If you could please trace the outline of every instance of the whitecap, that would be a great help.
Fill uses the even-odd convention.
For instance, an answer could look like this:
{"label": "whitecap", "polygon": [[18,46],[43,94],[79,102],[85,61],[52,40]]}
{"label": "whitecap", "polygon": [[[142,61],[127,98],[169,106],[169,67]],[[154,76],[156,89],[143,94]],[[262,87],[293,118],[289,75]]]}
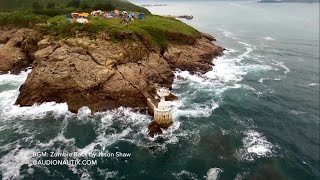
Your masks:
{"label": "whitecap", "polygon": [[269,41],[274,41],[275,39],[271,37],[267,36],[267,37],[262,38],[266,40]]}
{"label": "whitecap", "polygon": [[311,87],[318,86],[318,84],[316,83],[311,83],[307,86]]}
{"label": "whitecap", "polygon": [[238,159],[248,161],[252,161],[256,158],[263,157],[268,157],[273,156],[275,152],[275,148],[273,144],[268,141],[267,140],[262,134],[257,132],[253,130],[249,130],[245,132],[245,136],[242,140],[243,146],[240,150],[237,151],[237,155],[236,155]]}
{"label": "whitecap", "polygon": [[223,170],[219,168],[212,168],[210,169],[209,169],[207,173],[206,180],[218,180],[220,175],[221,172],[222,174]]}
{"label": "whitecap", "polygon": [[186,170],[182,170],[182,171],[176,173],[172,173],[172,176],[173,174],[176,178],[176,179],[180,180],[181,178],[181,180],[186,179],[194,180],[198,180],[197,175],[193,173]]}

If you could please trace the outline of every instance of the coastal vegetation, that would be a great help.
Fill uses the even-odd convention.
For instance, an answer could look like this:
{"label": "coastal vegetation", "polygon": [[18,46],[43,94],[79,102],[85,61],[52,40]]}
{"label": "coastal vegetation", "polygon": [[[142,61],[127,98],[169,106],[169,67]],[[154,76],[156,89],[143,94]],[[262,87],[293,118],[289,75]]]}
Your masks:
{"label": "coastal vegetation", "polygon": [[[193,43],[196,39],[200,37],[200,33],[195,29],[178,20],[172,18],[153,15],[146,9],[135,5],[129,2],[119,0],[91,1],[82,1],[72,0],[68,2],[64,1],[29,1],[29,4],[25,7],[30,7],[30,9],[20,10],[18,5],[15,9],[10,9],[8,4],[7,7],[8,11],[0,13],[0,26],[6,26],[34,28],[45,35],[51,35],[57,38],[64,38],[81,35],[95,38],[99,33],[104,32],[109,34],[112,40],[122,40],[125,36],[126,40],[132,36],[127,34],[133,34],[146,40],[153,45],[155,45],[162,48],[166,46],[168,42],[185,43]],[[135,19],[128,27],[121,18],[108,19],[100,17],[87,17],[90,23],[86,24],[75,23],[68,21],[67,15],[73,12],[90,12],[98,9],[107,11],[118,10],[124,10],[139,13],[144,13],[147,17],[144,19]]]}

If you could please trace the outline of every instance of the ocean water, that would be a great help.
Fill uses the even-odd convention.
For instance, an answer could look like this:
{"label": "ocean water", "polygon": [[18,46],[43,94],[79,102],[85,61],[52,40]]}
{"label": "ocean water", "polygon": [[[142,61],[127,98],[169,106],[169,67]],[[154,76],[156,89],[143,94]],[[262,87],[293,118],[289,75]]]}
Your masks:
{"label": "ocean water", "polygon": [[[182,20],[200,30],[214,35],[217,39],[216,43],[226,48],[225,55],[212,60],[216,63],[212,71],[202,75],[196,74],[192,75],[185,71],[176,71],[173,91],[180,97],[174,104],[174,125],[162,135],[154,138],[147,137],[147,125],[153,120],[149,115],[122,108],[110,111],[92,114],[89,108],[84,107],[76,114],[68,112],[66,103],[59,104],[52,102],[26,107],[13,105],[19,93],[18,88],[25,80],[31,69],[18,75],[6,74],[0,76],[0,178],[5,179],[144,179],[152,180],[191,179],[227,180],[256,179],[279,179],[312,180],[319,179],[319,55],[319,4],[262,4],[251,2],[165,1],[137,1],[138,4],[166,4],[167,6],[148,7],[152,13],[163,15],[194,15],[194,20]],[[50,158],[33,156],[38,152],[75,152],[84,154],[97,153],[131,153],[131,157],[79,157],[80,160],[96,160],[98,165],[59,165],[36,165],[36,161]],[[73,157],[52,158],[53,159],[78,159]]]}

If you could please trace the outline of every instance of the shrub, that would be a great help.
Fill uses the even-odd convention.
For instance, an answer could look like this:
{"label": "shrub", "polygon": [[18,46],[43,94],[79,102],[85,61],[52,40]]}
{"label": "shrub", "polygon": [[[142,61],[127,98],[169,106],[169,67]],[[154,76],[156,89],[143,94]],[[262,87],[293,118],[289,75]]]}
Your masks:
{"label": "shrub", "polygon": [[102,3],[97,3],[93,8],[96,10],[100,9],[99,10],[107,11],[111,11],[115,9],[115,6],[110,2],[106,2]]}
{"label": "shrub", "polygon": [[33,2],[32,4],[32,8],[35,9],[42,9],[43,8],[39,2]]}
{"label": "shrub", "polygon": [[78,8],[80,7],[80,0],[70,0],[67,5],[67,7],[71,7]]}
{"label": "shrub", "polygon": [[55,7],[55,3],[53,2],[48,2],[47,7],[47,9],[54,9]]}
{"label": "shrub", "polygon": [[28,11],[18,11],[16,12],[0,14],[0,26],[7,26],[26,27],[33,27],[38,23],[42,23],[46,21],[47,17],[45,16],[38,15]]}
{"label": "shrub", "polygon": [[60,15],[65,15],[70,13],[75,9],[69,8],[61,9],[60,7],[59,9],[57,8],[55,9],[41,9],[33,10],[33,13],[40,15],[43,15],[47,16],[52,17]]}

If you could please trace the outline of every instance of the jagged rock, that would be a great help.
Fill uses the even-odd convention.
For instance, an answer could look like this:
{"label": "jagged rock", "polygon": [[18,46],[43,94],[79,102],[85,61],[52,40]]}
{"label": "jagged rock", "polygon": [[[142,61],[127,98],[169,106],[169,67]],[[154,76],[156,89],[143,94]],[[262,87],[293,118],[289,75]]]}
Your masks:
{"label": "jagged rock", "polygon": [[[117,42],[112,42],[108,40],[107,35],[101,34],[99,38],[91,39],[86,37],[82,38],[69,38],[58,41],[54,41],[49,37],[39,40],[35,45],[38,49],[33,55],[34,59],[33,68],[26,81],[21,87],[19,96],[16,103],[25,106],[30,106],[36,103],[40,103],[54,101],[59,103],[63,102],[67,102],[70,111],[75,112],[80,108],[87,105],[94,112],[116,108],[121,106],[128,107],[146,108],[146,103],[145,92],[152,93],[158,85],[171,88],[174,78],[173,70],[177,68],[184,70],[205,72],[211,69],[211,61],[214,56],[221,55],[223,49],[213,44],[207,39],[203,37],[191,40],[187,40],[189,44],[183,45],[173,44],[169,45],[166,51],[161,51],[147,43],[147,39],[138,36],[133,42],[134,35],[130,34],[130,40],[124,40]],[[129,35],[119,34],[123,38]],[[176,34],[174,38],[180,38]],[[154,127],[155,131],[160,128]]]}
{"label": "jagged rock", "polygon": [[167,50],[163,55],[163,56],[169,64],[173,70],[174,69],[177,68],[181,70],[187,70],[193,72],[201,72],[203,73],[208,71],[212,69],[212,59],[217,56],[222,55],[224,49],[220,47],[212,44],[209,40],[203,37],[194,42],[196,43],[192,45],[179,45],[175,44],[169,45]]}
{"label": "jagged rock", "polygon": [[0,74],[9,72],[14,73],[18,73],[27,67],[32,63],[33,59],[33,53],[38,49],[36,45],[38,40],[38,36],[34,32],[33,30],[27,29],[14,29],[10,30],[0,30],[0,42],[5,44],[0,49]]}
{"label": "jagged rock", "polygon": [[216,41],[216,40],[212,35],[205,33],[201,32],[201,36],[202,36],[210,41]]}

